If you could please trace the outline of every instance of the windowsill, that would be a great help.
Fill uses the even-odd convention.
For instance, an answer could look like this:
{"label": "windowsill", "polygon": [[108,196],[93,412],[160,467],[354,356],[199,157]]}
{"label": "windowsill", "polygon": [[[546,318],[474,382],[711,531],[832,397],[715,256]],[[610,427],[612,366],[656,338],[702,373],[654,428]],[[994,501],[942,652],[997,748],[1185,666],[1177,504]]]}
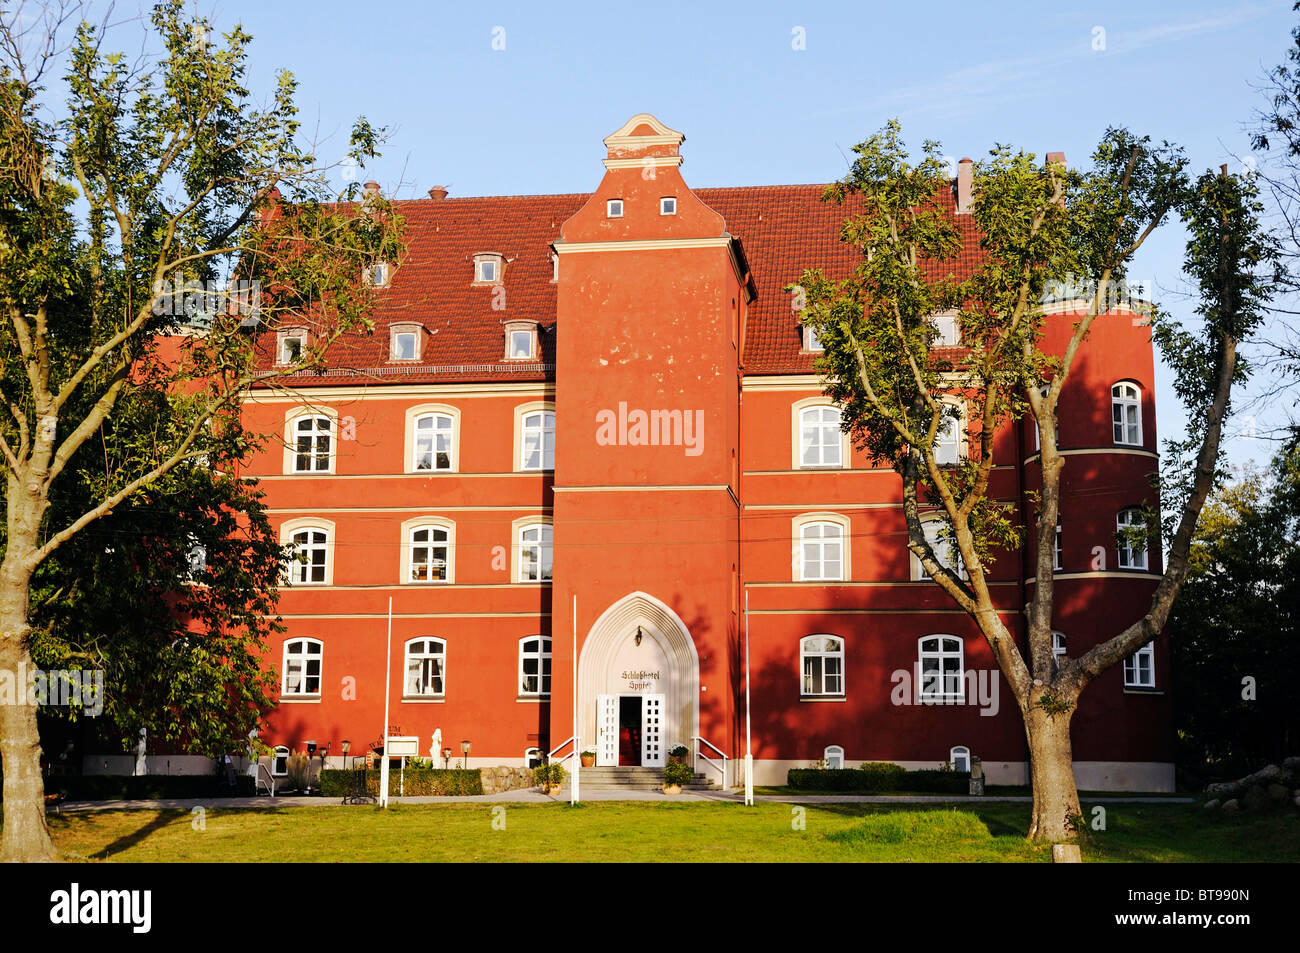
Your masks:
{"label": "windowsill", "polygon": [[1132,686],[1126,685],[1124,688],[1124,694],[1141,695],[1164,695],[1166,691],[1153,687]]}
{"label": "windowsill", "polygon": [[399,700],[403,703],[415,703],[419,704],[426,703],[434,704],[439,703],[445,703],[445,696],[409,696],[405,695]]}
{"label": "windowsill", "polygon": [[550,703],[551,699],[549,695],[521,695],[516,697],[516,703],[535,703],[539,704],[546,703]]}
{"label": "windowsill", "polygon": [[457,475],[459,471],[452,468],[434,468],[430,469],[413,469],[406,472],[411,475],[420,475],[424,476],[439,475]]}
{"label": "windowsill", "polygon": [[544,580],[516,580],[515,585],[532,586],[549,586],[553,584],[553,579],[546,579]]}
{"label": "windowsill", "polygon": [[447,580],[406,580],[401,584],[416,586],[450,586],[451,582]]}
{"label": "windowsill", "polygon": [[824,472],[828,471],[832,472],[841,470],[850,469],[841,464],[826,464],[822,465],[802,465],[793,472],[819,471]]}
{"label": "windowsill", "polygon": [[301,695],[287,696],[282,694],[279,700],[280,703],[319,703],[322,697],[319,694],[311,695]]}
{"label": "windowsill", "polygon": [[800,695],[800,702],[844,702],[847,700],[845,695]]}
{"label": "windowsill", "polygon": [[822,585],[842,583],[852,581],[841,578],[833,579],[803,579],[791,580],[792,584],[815,585]]}

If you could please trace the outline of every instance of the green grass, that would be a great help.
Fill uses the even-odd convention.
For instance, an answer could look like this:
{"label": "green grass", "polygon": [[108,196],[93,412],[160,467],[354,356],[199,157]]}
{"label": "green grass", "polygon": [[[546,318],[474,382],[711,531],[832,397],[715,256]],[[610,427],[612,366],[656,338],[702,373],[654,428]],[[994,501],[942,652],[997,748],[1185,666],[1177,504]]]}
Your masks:
{"label": "green grass", "polygon": [[[460,803],[396,806],[385,812],[371,806],[225,810],[216,802],[201,817],[186,811],[96,811],[49,817],[56,844],[67,860],[134,862],[327,861],[741,861],[1046,862],[1051,853],[1024,842],[1028,805],[993,805],[925,808],[851,804],[793,805],[763,802],[750,809],[735,803],[592,802],[584,805]],[[1260,817],[1206,817],[1196,805],[1109,805],[1106,831],[1090,831],[1082,843],[1085,861],[1300,861],[1300,814],[1291,812]]]}

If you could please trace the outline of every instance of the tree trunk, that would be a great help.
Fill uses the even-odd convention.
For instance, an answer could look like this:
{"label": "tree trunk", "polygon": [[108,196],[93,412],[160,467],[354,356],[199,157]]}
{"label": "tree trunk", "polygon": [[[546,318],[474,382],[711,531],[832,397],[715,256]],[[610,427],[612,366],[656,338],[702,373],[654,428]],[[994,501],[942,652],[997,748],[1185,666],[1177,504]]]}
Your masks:
{"label": "tree trunk", "polygon": [[1052,714],[1035,704],[1025,715],[1024,720],[1029,747],[1033,802],[1033,810],[1028,837],[1031,841],[1052,844],[1054,860],[1079,862],[1079,848],[1073,842],[1077,832],[1076,824],[1081,823],[1081,810],[1074,776],[1070,732],[1071,710]]}
{"label": "tree trunk", "polygon": [[3,830],[0,839],[0,862],[37,862],[58,860],[45,819],[44,784],[40,767],[41,748],[37,723],[37,710],[27,697],[27,689],[34,668],[27,644],[27,615],[30,575],[14,570],[14,560],[6,560],[7,564],[0,573],[0,670],[13,684],[14,697],[0,699],[0,769],[3,773]]}

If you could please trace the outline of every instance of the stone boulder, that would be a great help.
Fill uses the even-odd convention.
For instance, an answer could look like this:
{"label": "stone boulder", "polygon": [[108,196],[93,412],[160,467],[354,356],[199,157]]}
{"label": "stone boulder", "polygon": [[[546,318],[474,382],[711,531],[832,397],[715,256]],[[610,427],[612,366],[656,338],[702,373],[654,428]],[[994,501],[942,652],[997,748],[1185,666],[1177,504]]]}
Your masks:
{"label": "stone boulder", "polygon": [[1258,785],[1254,785],[1249,787],[1240,799],[1241,807],[1247,811],[1259,811],[1270,805],[1269,795],[1264,787]]}
{"label": "stone boulder", "polygon": [[1276,804],[1284,804],[1289,798],[1291,794],[1287,787],[1280,784],[1269,784],[1265,789],[1270,801]]}
{"label": "stone boulder", "polygon": [[1219,799],[1234,798],[1239,796],[1244,791],[1244,785],[1240,782],[1235,781],[1233,782],[1226,782],[1212,783],[1206,787],[1205,792],[1213,798]]}
{"label": "stone boulder", "polygon": [[1218,799],[1211,799],[1202,806],[1206,810],[1213,810],[1219,808],[1222,802]]}
{"label": "stone boulder", "polygon": [[1227,801],[1222,805],[1222,810],[1226,813],[1237,813],[1240,809],[1240,805],[1237,799],[1234,798]]}

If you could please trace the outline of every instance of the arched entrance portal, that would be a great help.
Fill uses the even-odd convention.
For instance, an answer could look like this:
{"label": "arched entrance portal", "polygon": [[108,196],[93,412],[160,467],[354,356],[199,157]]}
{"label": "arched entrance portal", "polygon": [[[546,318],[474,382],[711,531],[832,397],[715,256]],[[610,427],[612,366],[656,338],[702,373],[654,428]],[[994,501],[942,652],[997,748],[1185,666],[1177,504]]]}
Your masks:
{"label": "arched entrance portal", "polygon": [[665,764],[667,748],[676,743],[688,744],[698,732],[699,657],[688,629],[675,612],[661,601],[643,592],[633,592],[608,607],[590,629],[580,651],[578,679],[580,728],[584,747],[596,747],[598,766],[637,764],[656,767]]}

